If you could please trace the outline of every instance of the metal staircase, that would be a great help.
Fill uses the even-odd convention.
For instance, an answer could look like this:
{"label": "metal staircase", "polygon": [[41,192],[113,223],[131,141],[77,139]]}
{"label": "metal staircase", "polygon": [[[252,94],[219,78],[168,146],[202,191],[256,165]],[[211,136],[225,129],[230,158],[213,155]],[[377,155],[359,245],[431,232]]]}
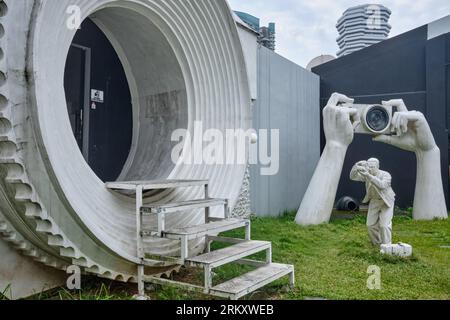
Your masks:
{"label": "metal staircase", "polygon": [[[218,297],[236,300],[278,279],[289,275],[290,285],[294,286],[294,269],[292,265],[272,263],[272,246],[271,242],[251,240],[251,220],[231,218],[227,199],[209,199],[209,180],[166,180],[162,181],[140,181],[107,183],[106,187],[110,189],[130,192],[135,190],[136,194],[137,253],[141,262],[138,266],[138,286],[140,299],[145,297],[145,283],[173,286]],[[176,264],[188,267],[204,269],[204,286],[199,286],[145,275],[145,266],[162,266],[169,264]],[[143,205],[143,195],[145,191],[167,189],[186,188],[203,186],[205,195],[204,199],[193,200],[173,203],[155,203],[148,205]],[[170,239],[180,243],[180,257],[158,257],[154,259],[149,258],[143,247],[143,240],[150,237],[156,237]],[[167,229],[165,221],[166,215],[175,214],[194,209],[205,209],[205,215],[204,224],[172,229]],[[255,270],[224,283],[216,285],[213,284],[212,273],[214,269],[230,263],[253,266]],[[204,254],[193,256],[189,253],[189,240],[204,239],[206,243],[206,250]],[[245,227],[245,239],[239,239],[219,237],[220,233]],[[223,206],[224,210],[224,218],[214,218],[210,216],[210,207]],[[153,230],[144,225],[143,216],[156,216],[157,226]],[[256,261],[247,258],[261,252],[266,252],[266,261]],[[213,242],[225,243],[231,246],[211,252],[211,246]]]}

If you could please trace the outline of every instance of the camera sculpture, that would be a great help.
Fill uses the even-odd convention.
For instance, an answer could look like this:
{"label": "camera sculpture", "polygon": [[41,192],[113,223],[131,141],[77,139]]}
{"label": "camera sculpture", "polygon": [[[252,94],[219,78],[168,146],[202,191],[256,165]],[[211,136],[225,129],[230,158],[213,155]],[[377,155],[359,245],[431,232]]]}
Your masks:
{"label": "camera sculpture", "polygon": [[[12,298],[25,297],[66,281],[65,274],[53,270],[64,270],[73,265],[79,267],[83,273],[125,282],[136,282],[136,264],[141,262],[136,249],[136,232],[135,203],[130,197],[108,189],[86,162],[74,137],[68,113],[64,84],[65,67],[71,45],[77,31],[77,23],[89,19],[104,33],[103,37],[116,52],[103,58],[120,60],[131,90],[133,119],[132,142],[127,161],[123,165],[120,181],[165,179],[182,180],[210,180],[211,196],[230,200],[230,211],[238,201],[247,164],[219,165],[171,163],[171,135],[176,128],[187,128],[193,134],[194,121],[201,121],[206,128],[248,130],[251,126],[251,95],[239,29],[226,0],[211,1],[85,0],[44,1],[36,0],[0,0],[0,292],[9,287]],[[179,202],[204,197],[202,188],[187,188],[183,191],[174,189],[146,194],[146,203]],[[159,256],[178,256],[180,251],[180,241],[152,238],[145,241],[145,250]],[[181,220],[179,215],[167,216],[166,228],[179,228],[202,223],[205,216],[201,210],[186,210]],[[169,276],[180,267],[175,263],[166,267],[146,267],[147,274]],[[177,95],[176,112],[171,110],[162,96]],[[189,241],[189,252],[196,254],[203,249],[200,240]],[[236,146],[229,144],[223,151],[236,153]],[[156,225],[156,217],[148,217],[148,223]],[[124,129],[115,122],[116,130]],[[201,79],[216,79],[221,81],[205,81]]]}
{"label": "camera sculpture", "polygon": [[440,151],[436,143],[429,125],[423,114],[416,111],[409,111],[402,99],[384,102],[380,105],[360,105],[354,104],[354,99],[335,92],[331,97],[323,111],[323,124],[326,140],[326,145],[315,172],[298,211],[295,221],[300,225],[315,225],[329,222],[332,212],[348,146],[353,142],[355,133],[372,135],[374,141],[384,143],[416,154],[417,162],[417,174],[413,216],[417,220],[447,219],[448,215],[443,188],[440,161]]}
{"label": "camera sculpture", "polygon": [[392,132],[391,125],[393,113],[393,109],[391,106],[373,105],[356,105],[347,104],[346,107],[355,109],[358,112],[350,118],[353,124],[355,133],[376,135],[391,134]]}

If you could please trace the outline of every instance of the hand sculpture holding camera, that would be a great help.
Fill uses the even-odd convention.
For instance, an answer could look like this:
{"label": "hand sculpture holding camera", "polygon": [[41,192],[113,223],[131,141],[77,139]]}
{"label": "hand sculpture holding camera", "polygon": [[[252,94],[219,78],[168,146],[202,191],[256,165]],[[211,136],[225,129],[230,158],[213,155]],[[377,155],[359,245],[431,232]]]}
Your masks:
{"label": "hand sculpture holding camera", "polygon": [[354,100],[340,94],[333,94],[323,112],[324,129],[327,142],[321,158],[301,204],[296,218],[296,222],[301,225],[314,225],[329,222],[334,205],[337,190],[347,150],[354,138],[354,130],[351,117],[357,114],[357,110],[341,105],[346,104],[353,104]]}
{"label": "hand sculpture holding camera", "polygon": [[393,117],[391,125],[392,132],[396,133],[396,135],[381,135],[374,138],[375,141],[387,143],[404,150],[412,152],[427,152],[438,148],[429,125],[423,114],[416,111],[409,111],[403,101],[404,100],[392,100],[387,102],[383,102],[383,105],[387,107],[395,107],[397,110]]}
{"label": "hand sculpture holding camera", "polygon": [[403,100],[393,100],[386,102],[382,102],[384,106],[397,108],[397,112],[394,115],[391,126],[396,135],[391,136],[383,135],[375,137],[374,141],[385,143],[416,154],[417,162],[417,174],[413,215],[414,219],[419,220],[431,220],[435,218],[444,219],[448,218],[448,213],[443,188],[441,170],[441,161],[440,150],[437,145],[429,125],[424,115],[420,112],[408,110]]}
{"label": "hand sculpture holding camera", "polygon": [[324,129],[327,142],[323,153],[298,212],[296,222],[301,225],[312,225],[329,222],[331,216],[345,157],[348,147],[353,140],[355,132],[375,135],[374,141],[386,143],[404,150],[416,153],[418,171],[413,214],[415,219],[430,220],[434,218],[448,218],[441,176],[440,151],[435,141],[430,128],[423,114],[415,111],[408,111],[403,100],[392,100],[379,105],[353,105],[354,100],[334,92],[323,112]]}

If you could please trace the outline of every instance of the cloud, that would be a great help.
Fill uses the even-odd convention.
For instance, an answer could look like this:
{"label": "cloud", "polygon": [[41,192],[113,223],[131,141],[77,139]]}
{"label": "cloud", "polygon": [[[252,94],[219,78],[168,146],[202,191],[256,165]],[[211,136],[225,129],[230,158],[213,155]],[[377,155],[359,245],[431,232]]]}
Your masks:
{"label": "cloud", "polygon": [[[370,1],[358,0],[255,0],[248,1],[233,0],[228,0],[233,10],[244,11],[261,18],[262,25],[271,22],[275,22],[277,26],[277,52],[300,65],[304,66],[313,58],[321,54],[330,54],[335,55],[338,50],[336,40],[338,33],[335,27],[337,20],[347,8],[357,5],[370,3]],[[380,2],[374,2],[385,5],[393,11],[390,22],[393,28],[389,36],[394,36],[413,29],[450,14],[450,0],[420,0],[413,3],[409,0],[385,0]]]}

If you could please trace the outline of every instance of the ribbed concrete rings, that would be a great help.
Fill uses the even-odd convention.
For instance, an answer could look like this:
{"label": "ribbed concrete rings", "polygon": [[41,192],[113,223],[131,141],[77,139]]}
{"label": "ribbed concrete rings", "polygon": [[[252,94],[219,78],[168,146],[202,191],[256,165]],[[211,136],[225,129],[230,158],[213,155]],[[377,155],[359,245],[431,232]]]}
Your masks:
{"label": "ribbed concrete rings", "polygon": [[[181,118],[162,129],[160,140],[169,141],[172,129],[181,126],[193,131],[195,121],[202,121],[204,128],[231,129],[235,128],[246,129],[250,127],[250,96],[243,54],[235,25],[226,1],[192,0],[128,0],[12,1],[0,1],[1,20],[0,35],[0,158],[2,174],[5,178],[0,189],[0,233],[7,238],[16,237],[15,246],[48,264],[61,268],[73,263],[101,276],[127,281],[134,278],[136,257],[134,199],[107,190],[84,160],[71,131],[63,86],[64,69],[69,48],[76,31],[69,28],[67,22],[73,12],[68,10],[68,6],[78,6],[82,19],[90,17],[102,30],[116,49],[126,72],[133,99],[134,126],[133,145],[121,178],[147,179],[152,177],[182,179],[211,178],[212,195],[229,198],[233,204],[237,199],[246,169],[246,165],[202,166],[175,165],[170,162],[170,148],[155,143],[154,130],[145,129],[152,123],[145,119],[149,112],[148,97],[163,93],[177,94],[181,112],[174,115]],[[183,190],[155,193],[145,201],[168,201],[194,198],[202,195],[202,190]],[[179,249],[177,243],[163,240],[147,242],[148,250],[156,254],[176,254]],[[201,213],[193,212],[169,219],[170,227],[201,222]],[[154,153],[158,153],[163,165],[156,165]]]}
{"label": "ribbed concrete rings", "polygon": [[[35,234],[35,226],[31,228],[25,223],[16,208],[21,206],[24,213],[31,204],[31,199],[26,196],[27,192],[25,190],[30,187],[27,182],[24,163],[18,155],[19,142],[14,133],[12,117],[13,113],[12,109],[16,100],[12,99],[10,89],[14,90],[15,86],[11,86],[10,82],[14,77],[8,78],[8,43],[6,35],[7,25],[9,18],[8,13],[10,8],[5,1],[0,1],[0,168],[2,179],[0,186],[0,235],[1,239],[9,243],[20,252],[36,261],[58,269],[64,269],[69,261],[60,258],[59,252],[51,248],[49,249],[45,242]],[[35,222],[39,225],[43,221],[39,220]],[[28,211],[28,215],[32,212]]]}

